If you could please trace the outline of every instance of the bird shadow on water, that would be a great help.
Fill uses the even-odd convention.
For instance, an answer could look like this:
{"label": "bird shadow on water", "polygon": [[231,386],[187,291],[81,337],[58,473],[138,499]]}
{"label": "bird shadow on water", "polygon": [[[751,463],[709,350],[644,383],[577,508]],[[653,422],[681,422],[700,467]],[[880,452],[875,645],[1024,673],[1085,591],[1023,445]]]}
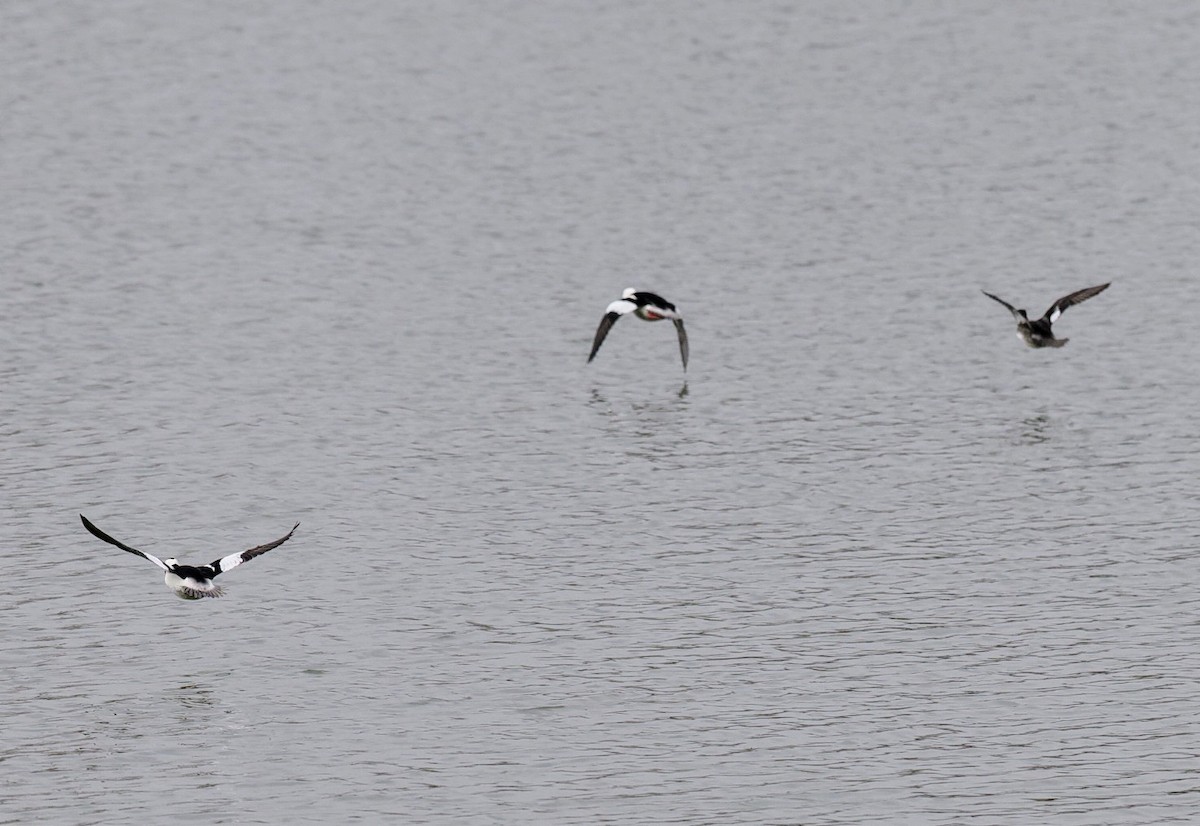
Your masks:
{"label": "bird shadow on water", "polygon": [[168,696],[185,708],[190,709],[211,707],[217,705],[218,701],[213,690],[204,684],[194,682],[190,682],[167,692]]}
{"label": "bird shadow on water", "polygon": [[1047,443],[1051,440],[1052,423],[1049,417],[1044,414],[1040,414],[1023,419],[1017,431],[1015,443],[1030,446],[1035,446]]}
{"label": "bird shadow on water", "polygon": [[656,456],[664,441],[674,441],[680,438],[679,429],[685,417],[680,415],[690,407],[687,397],[687,383],[678,391],[657,399],[633,398],[623,394],[614,398],[598,388],[593,388],[587,405],[600,416],[601,429],[605,436],[615,439],[621,447],[620,452],[640,456]]}
{"label": "bird shadow on water", "polygon": [[610,417],[622,416],[621,403],[628,401],[628,410],[641,413],[674,412],[686,408],[686,400],[689,394],[689,388],[686,379],[679,390],[672,393],[670,397],[651,399],[640,397],[636,399],[612,398],[609,394],[597,387],[593,387],[587,403],[590,408]]}
{"label": "bird shadow on water", "polygon": [[178,714],[189,720],[203,719],[211,722],[230,711],[224,707],[218,692],[209,684],[194,676],[186,675],[182,678],[186,681],[174,689],[167,689],[164,693],[165,698],[173,702]]}

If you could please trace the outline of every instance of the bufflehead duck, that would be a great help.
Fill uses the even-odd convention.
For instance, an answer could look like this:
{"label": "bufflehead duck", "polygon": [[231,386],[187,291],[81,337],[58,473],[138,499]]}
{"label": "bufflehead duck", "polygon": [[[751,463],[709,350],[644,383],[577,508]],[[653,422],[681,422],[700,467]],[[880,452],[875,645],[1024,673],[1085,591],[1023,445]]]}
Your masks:
{"label": "bufflehead duck", "polygon": [[654,293],[637,291],[633,288],[626,288],[623,292],[622,298],[610,304],[596,331],[588,363],[593,360],[611,328],[617,319],[624,315],[632,312],[639,318],[649,321],[671,319],[676,327],[684,370],[686,371],[689,351],[688,341],[682,317],[674,305]]}
{"label": "bufflehead duck", "polygon": [[1104,284],[1079,290],[1055,301],[1042,317],[1031,321],[1024,309],[1017,309],[995,295],[982,290],[985,295],[1006,307],[1018,322],[1017,334],[1030,348],[1051,347],[1062,347],[1069,340],[1065,338],[1059,339],[1054,336],[1051,327],[1052,323],[1058,319],[1067,308],[1080,303],[1102,292],[1110,286],[1110,282]]}
{"label": "bufflehead duck", "polygon": [[251,559],[277,547],[291,538],[299,523],[286,535],[272,542],[238,553],[223,557],[207,565],[198,566],[182,565],[173,558],[162,560],[124,544],[100,530],[81,514],[81,519],[85,528],[95,536],[126,551],[142,557],[154,563],[165,572],[165,582],[180,598],[194,600],[206,597],[219,598],[224,591],[212,581],[215,577]]}

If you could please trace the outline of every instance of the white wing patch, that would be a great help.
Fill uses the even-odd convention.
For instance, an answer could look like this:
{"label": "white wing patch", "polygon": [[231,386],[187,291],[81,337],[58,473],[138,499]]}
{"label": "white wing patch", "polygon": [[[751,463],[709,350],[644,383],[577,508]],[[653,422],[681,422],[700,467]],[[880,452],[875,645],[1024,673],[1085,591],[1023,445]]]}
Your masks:
{"label": "white wing patch", "polygon": [[232,554],[220,559],[217,568],[222,573],[240,565],[245,561],[243,558],[243,552]]}
{"label": "white wing patch", "polygon": [[615,313],[622,315],[632,312],[637,309],[637,303],[623,299],[612,302],[606,309],[606,313]]}
{"label": "white wing patch", "polygon": [[152,555],[144,552],[139,552],[143,557],[152,562],[165,571],[169,572],[170,568],[163,561]]}

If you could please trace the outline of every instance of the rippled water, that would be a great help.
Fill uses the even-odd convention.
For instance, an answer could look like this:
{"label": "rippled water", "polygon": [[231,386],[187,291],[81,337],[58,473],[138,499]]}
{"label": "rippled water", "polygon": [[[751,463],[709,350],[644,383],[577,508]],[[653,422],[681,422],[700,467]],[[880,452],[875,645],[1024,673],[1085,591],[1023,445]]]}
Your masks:
{"label": "rippled water", "polygon": [[[1190,3],[482,3],[129,3],[14,3],[0,11],[0,187],[2,528],[5,544],[0,818],[3,822],[140,823],[1189,823],[1200,805],[1197,435],[1195,272],[1200,130],[1194,111],[1200,19]],[[84,533],[80,511],[117,537],[155,554],[202,562],[300,528],[292,542],[229,575],[223,601],[175,600],[153,567]],[[670,325],[621,320],[592,365],[584,364],[596,322],[626,285],[661,291],[685,313],[693,351],[686,386]],[[1114,287],[1059,320],[1064,350],[1030,351],[981,287],[1038,313],[1065,292],[1112,279]]]}

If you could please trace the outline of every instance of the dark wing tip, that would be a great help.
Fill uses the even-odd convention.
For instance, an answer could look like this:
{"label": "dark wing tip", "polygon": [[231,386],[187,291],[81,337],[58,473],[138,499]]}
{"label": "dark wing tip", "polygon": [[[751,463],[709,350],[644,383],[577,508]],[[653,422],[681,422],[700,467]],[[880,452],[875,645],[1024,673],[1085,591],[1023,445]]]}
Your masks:
{"label": "dark wing tip", "polygon": [[274,541],[243,551],[240,555],[243,561],[247,561],[255,557],[273,549],[287,542],[293,535],[300,523],[298,521],[287,534]]}
{"label": "dark wing tip", "polygon": [[689,344],[684,324],[683,319],[673,319],[677,332],[683,367],[686,373],[688,363],[689,353]]}
{"label": "dark wing tip", "polygon": [[598,352],[609,331],[615,322],[621,315],[615,312],[608,312],[601,320],[595,334],[592,348],[587,361],[590,364]]}
{"label": "dark wing tip", "polygon": [[137,549],[127,545],[102,531],[89,521],[84,515],[80,514],[81,521],[86,529],[92,534],[98,538],[119,548],[147,559],[151,559],[147,555]]}
{"label": "dark wing tip", "polygon": [[1107,289],[1111,285],[1111,281],[1103,284],[1090,287],[1074,292],[1060,300],[1060,303],[1078,303],[1095,296]]}
{"label": "dark wing tip", "polygon": [[993,294],[981,289],[981,292],[985,295],[1003,306],[1012,314],[1016,317],[1018,312],[1017,309],[1006,301]]}
{"label": "dark wing tip", "polygon": [[1068,308],[1083,302],[1099,294],[1108,288],[1112,282],[1102,284],[1082,289],[1069,294],[1057,300],[1047,311],[1044,317],[1050,318],[1063,312]]}
{"label": "dark wing tip", "polygon": [[106,541],[110,539],[102,532],[81,513],[79,514],[82,524],[86,530],[93,535]]}

